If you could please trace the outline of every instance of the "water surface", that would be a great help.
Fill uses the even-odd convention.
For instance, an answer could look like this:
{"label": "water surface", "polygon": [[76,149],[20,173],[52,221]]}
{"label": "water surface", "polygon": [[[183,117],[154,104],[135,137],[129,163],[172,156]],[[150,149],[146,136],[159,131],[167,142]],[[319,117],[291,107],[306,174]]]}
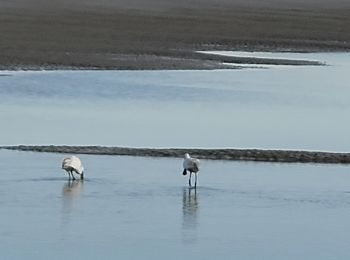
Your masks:
{"label": "water surface", "polygon": [[350,255],[348,248],[350,203],[349,168],[344,166],[330,165],[252,163],[237,162],[203,161],[203,168],[199,175],[197,191],[188,189],[186,177],[182,176],[181,159],[158,159],[110,156],[98,156],[80,155],[86,167],[86,181],[69,182],[59,164],[65,155],[10,151],[1,151],[0,165],[2,172],[0,176],[0,217],[2,225],[0,233],[0,259],[186,259],[318,259],[349,259]]}
{"label": "water surface", "polygon": [[220,147],[298,149],[340,151],[349,151],[349,143],[345,141],[350,130],[350,123],[346,119],[350,111],[348,79],[348,72],[350,68],[350,53],[321,53],[319,54],[273,54],[277,57],[304,58],[326,62],[330,66],[283,66],[283,68],[204,71],[83,71],[1,72],[7,76],[0,77],[0,119],[3,123],[1,128],[0,143],[4,145],[23,144],[76,144],[116,145],[142,147]]}

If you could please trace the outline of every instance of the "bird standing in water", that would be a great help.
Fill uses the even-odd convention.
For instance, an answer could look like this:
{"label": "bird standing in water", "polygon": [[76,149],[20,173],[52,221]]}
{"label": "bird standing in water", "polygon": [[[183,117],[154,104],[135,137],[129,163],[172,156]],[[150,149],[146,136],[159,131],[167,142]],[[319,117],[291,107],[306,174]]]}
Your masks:
{"label": "bird standing in water", "polygon": [[75,173],[80,175],[80,179],[83,180],[84,178],[84,169],[81,160],[76,156],[70,156],[72,157],[65,158],[62,163],[62,169],[63,169],[68,173],[69,177],[70,180],[72,176],[73,181],[74,180],[75,180],[74,174],[72,173],[76,172]]}
{"label": "bird standing in water", "polygon": [[186,153],[184,158],[183,165],[184,170],[183,171],[183,175],[187,175],[187,171],[191,172],[190,173],[189,178],[189,186],[192,187],[191,182],[192,173],[195,173],[195,183],[194,187],[196,188],[197,184],[197,174],[199,170],[199,166],[200,162],[199,160],[195,158],[191,158],[189,154],[187,153]]}

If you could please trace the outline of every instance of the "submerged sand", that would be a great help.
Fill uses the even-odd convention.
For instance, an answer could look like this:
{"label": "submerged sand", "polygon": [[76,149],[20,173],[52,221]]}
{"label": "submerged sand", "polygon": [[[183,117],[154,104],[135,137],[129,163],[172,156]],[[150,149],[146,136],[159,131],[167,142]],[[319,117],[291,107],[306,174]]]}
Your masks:
{"label": "submerged sand", "polygon": [[[220,56],[194,53],[195,50],[239,50],[288,51],[348,51],[350,47],[350,2],[342,0],[326,1],[320,0],[268,0],[264,1],[254,0],[220,0],[216,1],[204,0],[175,1],[167,0],[122,0],[118,1],[108,0],[99,1],[85,0],[54,0],[50,1],[38,0],[14,0],[0,2],[0,69],[156,69],[202,69],[229,68],[222,62],[229,62]],[[286,64],[282,60],[276,64]],[[264,63],[258,60],[253,63]],[[244,61],[236,59],[239,63]]]}

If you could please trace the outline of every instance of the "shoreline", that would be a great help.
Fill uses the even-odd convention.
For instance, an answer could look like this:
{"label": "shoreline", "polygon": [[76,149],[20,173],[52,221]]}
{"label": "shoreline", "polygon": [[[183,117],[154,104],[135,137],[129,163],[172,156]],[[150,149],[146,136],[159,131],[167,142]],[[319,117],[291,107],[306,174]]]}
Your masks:
{"label": "shoreline", "polygon": [[[91,70],[95,71],[102,70],[173,70],[205,70],[238,69],[245,68],[239,64],[257,66],[270,65],[305,66],[323,66],[328,65],[323,62],[311,60],[288,59],[270,58],[244,57],[199,53],[194,51],[192,55],[187,55],[192,59],[182,58],[181,63],[175,66],[161,65],[156,66],[154,65],[143,65],[127,67],[116,67],[112,66],[104,67],[94,67],[96,66],[88,67],[65,66],[59,65],[25,65],[27,66],[20,65],[5,67],[0,64],[0,71],[45,71],[68,70]],[[157,63],[158,60],[163,58],[157,57],[153,57],[151,58],[146,58],[148,63]],[[168,59],[169,62],[180,59],[179,58],[175,58],[173,59]],[[194,60],[193,56],[197,57]],[[289,53],[295,53],[294,51]]]}
{"label": "shoreline", "polygon": [[195,149],[191,148],[187,149],[183,148],[139,148],[117,147],[93,146],[66,146],[42,145],[38,146],[22,145],[16,146],[0,146],[0,149],[9,150],[34,152],[55,153],[80,154],[102,155],[125,156],[156,157],[165,157],[182,158],[185,153],[189,153],[194,157],[201,159],[214,160],[252,161],[257,162],[291,163],[310,163],[333,164],[350,164],[350,153],[327,152],[313,151],[279,150],[249,149]]}

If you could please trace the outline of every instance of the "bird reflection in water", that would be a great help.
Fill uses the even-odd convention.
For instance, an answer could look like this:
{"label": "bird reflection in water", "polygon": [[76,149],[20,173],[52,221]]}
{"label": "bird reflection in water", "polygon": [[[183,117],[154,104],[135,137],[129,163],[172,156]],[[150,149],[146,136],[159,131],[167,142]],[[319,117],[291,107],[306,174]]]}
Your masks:
{"label": "bird reflection in water", "polygon": [[184,188],[183,191],[182,205],[183,219],[182,226],[183,232],[183,242],[187,244],[189,243],[192,244],[196,242],[197,238],[196,230],[197,228],[198,223],[199,207],[199,200],[198,193],[197,189],[193,188]]}
{"label": "bird reflection in water", "polygon": [[76,205],[77,199],[82,191],[84,182],[83,180],[69,180],[63,187],[62,191],[63,207],[63,214],[71,214],[74,209]]}

